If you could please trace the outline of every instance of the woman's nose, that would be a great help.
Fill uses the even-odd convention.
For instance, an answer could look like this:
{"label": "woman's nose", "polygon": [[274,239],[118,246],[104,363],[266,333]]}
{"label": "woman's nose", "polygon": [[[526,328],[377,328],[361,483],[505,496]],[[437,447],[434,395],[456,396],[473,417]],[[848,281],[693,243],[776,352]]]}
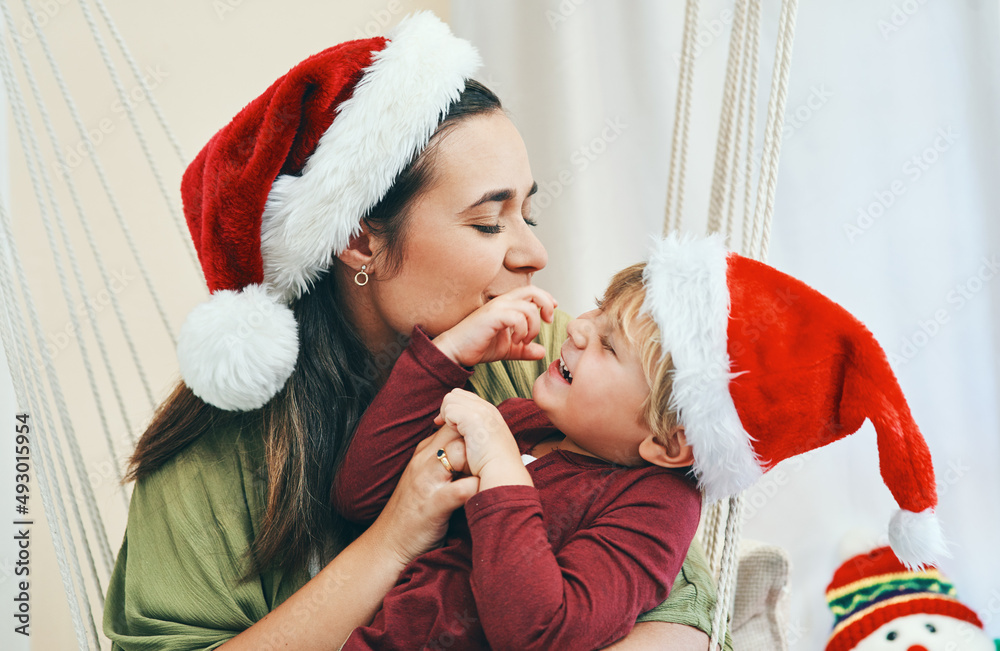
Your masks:
{"label": "woman's nose", "polygon": [[547,263],[547,252],[528,224],[519,227],[505,259],[506,266],[512,271],[520,273],[534,273],[544,268]]}

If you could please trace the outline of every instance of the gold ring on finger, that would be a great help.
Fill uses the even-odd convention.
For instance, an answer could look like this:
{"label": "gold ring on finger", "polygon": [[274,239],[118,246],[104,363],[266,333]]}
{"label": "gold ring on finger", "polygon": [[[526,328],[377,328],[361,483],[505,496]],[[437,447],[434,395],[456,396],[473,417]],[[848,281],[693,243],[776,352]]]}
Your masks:
{"label": "gold ring on finger", "polygon": [[442,464],[448,472],[453,473],[455,472],[454,468],[450,462],[448,458],[444,449],[443,448],[438,450],[436,454],[437,458]]}

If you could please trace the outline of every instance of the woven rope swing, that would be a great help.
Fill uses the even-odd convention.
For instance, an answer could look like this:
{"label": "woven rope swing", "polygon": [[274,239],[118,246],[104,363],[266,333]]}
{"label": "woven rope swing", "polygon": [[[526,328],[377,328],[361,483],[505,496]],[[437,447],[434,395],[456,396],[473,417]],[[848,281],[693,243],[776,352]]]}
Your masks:
{"label": "woven rope swing", "polygon": [[[71,203],[104,287],[115,287],[94,233],[92,214],[85,208],[53,120],[25,47],[27,40],[41,48],[68,114],[86,153],[168,338],[175,339],[161,299],[129,228],[123,210],[51,48],[42,21],[46,16],[25,0],[20,30],[8,0],[0,0],[6,37],[0,51],[0,70],[25,162],[72,329],[79,348],[94,408],[109,456],[120,461],[135,444],[135,428],[121,390],[121,377],[127,369],[113,366],[105,334],[99,326],[94,301],[81,298],[90,296],[54,176],[58,176]],[[9,363],[18,408],[28,413],[32,427],[31,449],[38,490],[50,530],[58,568],[65,592],[79,649],[101,649],[97,622],[104,608],[104,593],[115,559],[64,392],[61,385],[16,239],[5,196],[0,199],[0,335]],[[121,104],[167,206],[194,270],[199,267],[175,198],[167,191],[159,168],[88,1],[77,3],[108,71]],[[132,88],[140,88],[182,165],[186,160],[157,103],[102,0],[91,0],[135,79]],[[149,413],[157,404],[135,342],[135,330],[150,325],[127,322],[116,292],[105,292],[121,330],[113,334],[125,343]],[[39,140],[42,132],[53,153],[46,158]],[[91,335],[97,346],[98,365],[87,343]],[[118,491],[126,509],[129,496],[123,487]],[[30,112],[23,85],[28,87],[34,110]],[[105,411],[106,404],[117,405],[117,415]],[[98,380],[98,367],[107,379],[106,385]],[[15,69],[15,60],[21,64],[21,77]],[[80,323],[85,315],[88,328]]]}
{"label": "woven rope swing", "polygon": [[[89,427],[101,430],[107,455],[120,462],[135,447],[136,413],[152,413],[158,402],[136,342],[136,331],[152,331],[175,344],[175,332],[144,256],[131,232],[112,181],[92,141],[31,1],[22,0],[21,32],[8,0],[0,0],[6,37],[0,51],[0,71],[54,268],[87,380],[73,391],[86,392],[97,417]],[[9,361],[18,408],[30,414],[32,426],[32,460],[79,649],[102,649],[98,626],[104,606],[104,596],[114,563],[113,552],[63,388],[18,245],[6,197],[0,195],[0,339]],[[763,261],[768,248],[797,0],[781,0],[776,52],[759,171],[754,159],[761,0],[736,0],[708,214],[708,231],[724,233],[728,243],[734,235],[735,213],[742,197],[742,254]],[[188,160],[102,0],[78,0],[78,5],[165,206],[157,208],[187,254],[180,257],[200,277],[200,270],[174,191],[168,191],[160,166],[169,165],[167,177],[177,177]],[[153,317],[141,323],[128,322],[116,291],[108,293],[113,332],[100,324],[82,267],[96,268],[104,287],[112,287],[112,276],[95,233],[93,214],[109,208],[127,252],[153,308]],[[713,616],[712,650],[722,648],[734,594],[742,505],[739,497],[707,507],[701,537],[718,584],[719,601]],[[699,1],[686,0],[683,42],[669,170],[664,232],[681,230]],[[60,96],[62,121],[71,123],[107,202],[99,209],[88,212],[57,133],[56,123],[25,48],[26,39],[41,50]],[[125,88],[140,88],[159,128],[150,138]],[[125,351],[129,363],[113,362],[109,339]],[[76,250],[70,231],[82,232],[87,246]],[[128,508],[128,487],[117,488],[124,509]],[[23,36],[26,23],[34,30],[29,39]],[[755,195],[751,181],[758,171]],[[108,48],[106,34],[118,51]]]}
{"label": "woven rope swing", "polygon": [[[778,24],[776,49],[755,200],[752,192],[761,13],[761,0],[736,0],[727,64],[707,222],[708,233],[722,233],[731,248],[734,231],[734,211],[742,188],[742,255],[762,261],[767,257],[774,203],[781,140],[798,0],[782,0]],[[741,495],[708,506],[703,518],[702,541],[718,586],[718,601],[714,614],[710,650],[721,649],[729,623],[735,589],[738,545],[741,537],[743,500]],[[664,234],[681,230],[692,92],[696,30],[700,0],[687,0],[686,4],[679,79],[672,137],[664,228]]]}

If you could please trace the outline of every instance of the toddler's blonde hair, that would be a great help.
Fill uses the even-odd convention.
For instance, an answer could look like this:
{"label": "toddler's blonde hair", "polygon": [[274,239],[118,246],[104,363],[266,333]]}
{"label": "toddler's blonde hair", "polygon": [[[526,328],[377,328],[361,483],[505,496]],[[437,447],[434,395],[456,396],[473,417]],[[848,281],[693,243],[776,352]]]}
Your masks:
{"label": "toddler's blonde hair", "polygon": [[671,407],[672,384],[674,368],[670,354],[662,349],[660,331],[652,317],[641,310],[645,297],[643,278],[645,263],[638,263],[618,272],[611,280],[602,298],[597,301],[598,306],[611,322],[614,329],[621,334],[636,353],[650,388],[650,393],[640,410],[639,420],[647,425],[653,433],[662,438],[668,435],[678,424],[678,415]]}

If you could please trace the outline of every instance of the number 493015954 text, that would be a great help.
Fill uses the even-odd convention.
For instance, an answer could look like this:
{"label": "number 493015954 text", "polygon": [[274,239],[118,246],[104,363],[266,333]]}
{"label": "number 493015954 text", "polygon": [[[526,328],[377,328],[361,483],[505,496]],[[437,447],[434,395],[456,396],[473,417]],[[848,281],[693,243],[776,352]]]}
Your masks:
{"label": "number 493015954 text", "polygon": [[16,418],[15,433],[15,517],[13,523],[16,532],[14,538],[17,543],[17,558],[14,571],[19,580],[15,590],[14,605],[15,632],[27,636],[29,635],[30,614],[30,583],[28,579],[30,575],[30,526],[32,522],[29,518],[30,472],[29,414],[17,414]]}

